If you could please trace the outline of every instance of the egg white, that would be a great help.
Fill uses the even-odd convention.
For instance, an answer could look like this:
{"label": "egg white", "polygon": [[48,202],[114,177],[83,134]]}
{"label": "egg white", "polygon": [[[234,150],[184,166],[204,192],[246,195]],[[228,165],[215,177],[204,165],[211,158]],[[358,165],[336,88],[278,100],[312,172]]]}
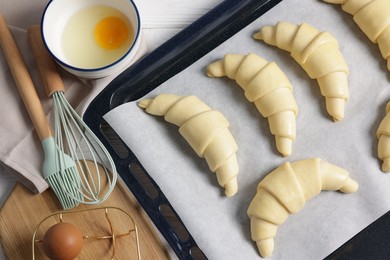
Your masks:
{"label": "egg white", "polygon": [[[131,24],[125,15],[117,9],[103,5],[95,5],[87,7],[76,12],[65,25],[62,35],[62,47],[66,60],[65,62],[74,67],[90,69],[103,67],[115,62],[127,52],[131,45],[134,39],[134,35]],[[97,24],[103,19],[111,16],[118,17],[124,21],[128,30],[128,37],[122,46],[116,49],[111,50],[102,48],[95,40],[94,35],[94,31]]]}

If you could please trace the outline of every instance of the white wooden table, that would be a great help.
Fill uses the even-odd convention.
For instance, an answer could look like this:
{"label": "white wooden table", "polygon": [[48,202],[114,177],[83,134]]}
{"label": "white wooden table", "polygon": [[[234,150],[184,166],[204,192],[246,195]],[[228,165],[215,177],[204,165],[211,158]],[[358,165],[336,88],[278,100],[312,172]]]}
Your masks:
{"label": "white wooden table", "polygon": [[[177,0],[134,0],[138,7],[141,14],[144,41],[149,52],[154,49],[170,38],[182,29],[223,0],[199,0],[195,1]],[[9,25],[26,29],[33,24],[39,24],[41,15],[48,0],[37,0],[33,1],[25,0],[0,0],[0,7],[1,13]],[[14,177],[5,170],[0,163],[0,207],[11,191],[16,181]],[[5,260],[2,249],[0,247],[0,260]]]}

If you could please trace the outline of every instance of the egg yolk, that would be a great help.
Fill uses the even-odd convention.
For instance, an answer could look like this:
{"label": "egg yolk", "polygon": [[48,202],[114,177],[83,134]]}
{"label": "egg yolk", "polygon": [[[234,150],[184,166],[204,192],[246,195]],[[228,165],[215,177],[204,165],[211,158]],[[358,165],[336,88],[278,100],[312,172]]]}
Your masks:
{"label": "egg yolk", "polygon": [[94,32],[95,40],[98,44],[100,46],[105,49],[110,49],[108,50],[116,49],[122,46],[125,42],[128,36],[128,29],[125,22],[121,19],[117,17],[106,17],[100,21],[96,26]]}

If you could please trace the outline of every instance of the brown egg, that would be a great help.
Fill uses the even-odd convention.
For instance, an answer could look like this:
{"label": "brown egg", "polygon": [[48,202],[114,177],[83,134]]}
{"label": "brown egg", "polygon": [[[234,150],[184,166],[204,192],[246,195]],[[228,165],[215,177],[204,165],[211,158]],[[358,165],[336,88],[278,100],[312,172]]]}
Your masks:
{"label": "brown egg", "polygon": [[83,236],[81,232],[74,224],[68,223],[62,222],[64,223],[59,223],[49,228],[45,234],[43,240],[43,248],[45,253],[50,259],[55,260],[72,260],[77,257],[80,253],[83,247]]}

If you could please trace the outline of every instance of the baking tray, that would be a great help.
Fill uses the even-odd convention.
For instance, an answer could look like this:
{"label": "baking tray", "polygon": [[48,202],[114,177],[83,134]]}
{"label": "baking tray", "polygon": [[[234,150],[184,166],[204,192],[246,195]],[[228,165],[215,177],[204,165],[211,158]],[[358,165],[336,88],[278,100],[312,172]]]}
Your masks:
{"label": "baking tray", "polygon": [[[108,148],[114,159],[119,173],[157,227],[176,253],[180,259],[198,259],[207,258],[203,254],[158,186],[143,168],[133,154],[113,131],[104,120],[103,117],[107,112],[124,103],[136,100],[140,98],[189,66],[222,43],[277,4],[283,0],[271,1],[256,1],[250,0],[242,1],[226,0],[164,44],[135,64],[111,82],[89,106],[84,116],[85,121]],[[325,259],[385,259],[390,257],[390,213],[387,213],[362,231],[330,255]],[[172,220],[179,221],[180,225],[173,225]]]}
{"label": "baking tray", "polygon": [[111,82],[91,103],[84,114],[83,118],[86,123],[103,143],[107,148],[112,156],[119,174],[166,240],[180,259],[203,259],[207,258],[200,249],[159,187],[144,169],[130,149],[124,144],[105,121],[103,117],[107,112],[124,103],[138,99],[157,87],[164,82],[189,66],[222,43],[283,0],[226,0],[217,6],[162,45],[127,69]]}

